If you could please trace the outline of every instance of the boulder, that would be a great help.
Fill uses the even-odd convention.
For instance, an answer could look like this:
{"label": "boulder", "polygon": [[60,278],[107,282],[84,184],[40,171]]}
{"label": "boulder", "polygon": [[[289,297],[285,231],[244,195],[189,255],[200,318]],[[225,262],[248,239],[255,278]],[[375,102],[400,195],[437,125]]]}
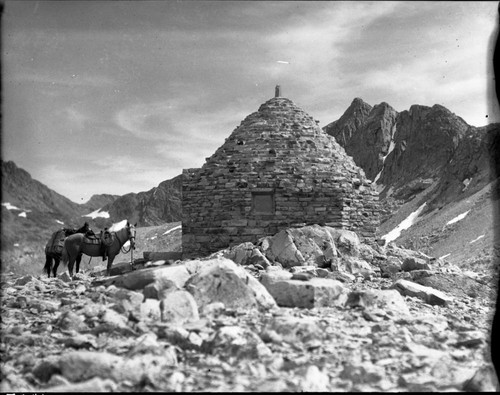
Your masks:
{"label": "boulder", "polygon": [[399,272],[402,270],[402,262],[397,258],[393,256],[388,256],[387,259],[380,262],[379,265],[380,270],[382,277],[390,277]]}
{"label": "boulder", "polygon": [[89,329],[87,325],[84,320],[84,317],[81,315],[68,310],[61,313],[61,314],[56,320],[54,324],[58,327],[63,330],[69,331],[73,330],[78,332],[81,331],[85,331]]}
{"label": "boulder", "polygon": [[223,257],[227,258],[240,265],[252,265],[258,264],[265,268],[266,268],[272,264],[269,261],[256,246],[249,242],[246,242],[233,247],[228,249],[223,252]]}
{"label": "boulder", "polygon": [[334,228],[330,227],[324,227],[328,230],[332,237],[336,247],[340,255],[359,256],[361,245],[358,235],[355,232],[347,230]]}
{"label": "boulder", "polygon": [[367,310],[381,309],[382,311],[391,315],[409,315],[410,313],[409,309],[405,301],[399,292],[395,290],[380,290],[372,289],[374,290],[358,291],[353,291],[349,293],[346,303],[346,306],[355,307],[361,307]]}
{"label": "boulder", "polygon": [[286,268],[305,265],[311,265],[319,267],[329,267],[334,259],[336,259],[339,255],[360,256],[371,261],[375,255],[380,255],[369,246],[362,245],[356,233],[351,231],[333,228],[328,226],[321,226],[316,224],[297,228],[292,228],[284,230],[273,236],[262,239],[260,245],[261,249],[269,260],[280,263]]}
{"label": "boulder", "polygon": [[381,380],[385,376],[385,372],[383,368],[375,365],[370,362],[364,362],[355,364],[349,361],[344,367],[340,374],[340,378],[345,379],[351,380],[354,384],[371,383],[375,383]]}
{"label": "boulder", "polygon": [[59,369],[64,377],[74,382],[78,382],[88,380],[95,377],[99,377],[105,379],[111,379],[116,382],[122,382],[126,380],[135,384],[138,384],[143,379],[146,374],[150,377],[159,376],[164,368],[177,365],[177,359],[175,351],[172,347],[169,352],[164,353],[160,356],[146,354],[129,358],[118,356],[105,352],[83,351],[78,351],[63,353],[58,361]]}
{"label": "boulder", "polygon": [[433,305],[446,305],[453,300],[453,298],[433,288],[424,286],[404,279],[399,279],[390,287],[395,289],[399,292],[404,296],[412,296],[417,297],[421,299],[427,303]]}
{"label": "boulder", "polygon": [[349,256],[341,256],[343,257],[337,258],[332,263],[332,270],[337,271],[344,271],[351,274],[356,275],[360,275],[366,279],[374,275],[375,275],[375,270],[370,264],[363,260],[357,257]]}
{"label": "boulder", "polygon": [[237,326],[223,326],[217,330],[211,338],[203,343],[202,350],[208,353],[222,353],[225,355],[238,358],[244,358],[259,359],[272,355],[271,351],[264,343],[260,337],[249,329]]}
{"label": "boulder", "polygon": [[409,257],[405,259],[404,260],[401,268],[402,268],[403,271],[424,270],[429,270],[430,268],[429,264],[423,259],[421,258],[413,257]]}
{"label": "boulder", "polygon": [[300,391],[307,392],[330,392],[330,380],[328,374],[324,370],[320,370],[316,365],[310,365],[307,369],[302,380],[300,382]]}
{"label": "boulder", "polygon": [[135,333],[133,329],[128,326],[128,319],[124,315],[120,314],[114,310],[105,307],[99,323],[96,327],[92,328],[91,332],[96,335],[103,333],[110,333],[114,332],[119,333],[125,335],[134,335]]}
{"label": "boulder", "polygon": [[121,276],[118,276],[106,279],[106,283],[131,290],[142,290],[148,285],[157,282],[161,282],[161,287],[165,287],[168,285],[173,287],[182,288],[190,275],[185,265],[173,265],[169,266],[165,266],[155,267],[134,271]]}
{"label": "boulder", "polygon": [[347,298],[344,288],[340,282],[336,280],[319,278],[313,278],[307,281],[290,279],[294,275],[290,273],[286,274],[281,272],[266,272],[261,276],[261,281],[279,306],[286,307],[291,307],[308,308],[330,306],[342,306]]}
{"label": "boulder", "polygon": [[268,238],[262,244],[263,251],[266,257],[272,262],[276,261],[280,263],[285,267],[300,266],[305,263],[304,257],[295,244],[289,230],[283,230],[273,236]]}
{"label": "boulder", "polygon": [[322,267],[330,266],[329,265],[332,259],[337,256],[337,252],[333,238],[326,227],[315,224],[315,225],[306,226],[299,228],[293,228],[289,230],[296,246],[303,256],[306,261],[311,265]]}
{"label": "boulder", "polygon": [[78,383],[71,383],[58,385],[44,389],[45,391],[50,392],[71,393],[76,392],[85,392],[89,393],[98,392],[116,392],[117,388],[117,384],[111,380],[107,379],[102,379],[98,377],[91,378],[92,379]]}
{"label": "boulder", "polygon": [[490,285],[495,283],[493,281],[488,284],[483,284],[474,279],[469,276],[458,273],[432,273],[432,275],[415,277],[413,275],[413,281],[424,286],[433,288],[450,295],[457,297],[472,297],[489,298],[493,291]]}
{"label": "boulder", "polygon": [[192,294],[199,308],[202,309],[207,305],[214,302],[222,302],[228,308],[247,308],[258,307],[266,309],[276,307],[276,303],[264,286],[244,269],[227,258],[217,258],[205,261],[198,261],[199,265],[192,261],[189,268],[198,268],[198,271],[190,277],[185,286],[186,290]]}
{"label": "boulder", "polygon": [[138,311],[140,308],[140,306],[144,299],[144,295],[142,293],[125,289],[117,289],[113,294],[113,296],[116,301],[115,305],[113,307],[116,311],[120,313],[124,313],[130,311]]}
{"label": "boulder", "polygon": [[316,340],[322,340],[326,333],[319,323],[318,318],[307,316],[303,317],[297,316],[275,316],[264,327],[260,336],[266,341],[273,342],[281,344],[283,342],[290,344],[302,344],[309,341]]}
{"label": "boulder", "polygon": [[199,319],[198,311],[198,307],[192,295],[188,292],[184,290],[175,290],[168,293],[160,302],[161,321],[180,325],[188,321],[195,321]]}
{"label": "boulder", "polygon": [[140,306],[140,316],[142,320],[151,321],[155,322],[160,321],[161,317],[160,302],[154,299],[145,299],[143,303]]}
{"label": "boulder", "polygon": [[17,279],[14,284],[16,286],[23,286],[36,279],[31,275],[27,275]]}

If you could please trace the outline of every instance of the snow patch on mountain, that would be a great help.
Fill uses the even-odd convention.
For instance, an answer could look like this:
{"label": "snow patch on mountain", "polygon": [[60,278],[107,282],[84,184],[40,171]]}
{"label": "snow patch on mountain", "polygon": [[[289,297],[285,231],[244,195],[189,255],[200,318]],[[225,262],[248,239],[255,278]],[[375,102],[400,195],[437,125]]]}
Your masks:
{"label": "snow patch on mountain", "polygon": [[477,238],[469,242],[471,244],[483,238],[484,237],[486,236],[484,234],[477,237]]}
{"label": "snow patch on mountain", "polygon": [[380,177],[384,168],[385,163],[386,159],[390,153],[394,150],[395,146],[394,140],[392,139],[391,139],[388,152],[387,153],[383,158],[383,165],[381,171],[378,173],[373,182],[376,183]]}
{"label": "snow patch on mountain", "polygon": [[127,224],[128,221],[129,220],[125,219],[119,222],[115,223],[109,227],[109,231],[112,232],[116,232],[124,228]]}
{"label": "snow patch on mountain", "polygon": [[413,212],[394,229],[385,235],[380,238],[384,239],[386,246],[390,242],[397,239],[400,235],[403,230],[407,229],[412,226],[415,222],[417,218],[425,207],[427,203],[423,203],[417,210]]}
{"label": "snow patch on mountain", "polygon": [[57,222],[59,224],[64,225],[64,222],[61,221],[56,219],[55,222]]}
{"label": "snow patch on mountain", "polygon": [[182,225],[179,225],[175,227],[171,229],[170,229],[163,233],[163,235],[166,235],[176,230],[181,229],[182,229]]}
{"label": "snow patch on mountain", "polygon": [[100,217],[105,218],[110,218],[109,212],[104,212],[106,211],[100,212],[101,208],[99,208],[91,213],[84,215],[81,216],[84,217],[89,217],[93,219]]}
{"label": "snow patch on mountain", "polygon": [[465,218],[470,211],[469,209],[468,211],[459,215],[446,223],[446,225],[449,225],[457,222]]}
{"label": "snow patch on mountain", "polygon": [[6,209],[11,210],[21,210],[19,211],[23,210],[19,208],[13,205],[12,205],[8,202],[0,204],[6,208]]}
{"label": "snow patch on mountain", "polygon": [[23,217],[26,218],[27,217],[27,213],[23,211],[24,212],[22,212],[19,214],[18,215],[19,217]]}

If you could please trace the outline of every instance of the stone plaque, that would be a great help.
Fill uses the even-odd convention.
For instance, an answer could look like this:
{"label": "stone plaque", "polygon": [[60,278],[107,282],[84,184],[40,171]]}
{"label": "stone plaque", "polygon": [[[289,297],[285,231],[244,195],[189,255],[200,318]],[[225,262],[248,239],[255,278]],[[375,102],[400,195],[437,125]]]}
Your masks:
{"label": "stone plaque", "polygon": [[274,214],[275,209],[274,208],[274,194],[270,192],[253,192],[252,195],[252,209],[254,213],[270,214]]}

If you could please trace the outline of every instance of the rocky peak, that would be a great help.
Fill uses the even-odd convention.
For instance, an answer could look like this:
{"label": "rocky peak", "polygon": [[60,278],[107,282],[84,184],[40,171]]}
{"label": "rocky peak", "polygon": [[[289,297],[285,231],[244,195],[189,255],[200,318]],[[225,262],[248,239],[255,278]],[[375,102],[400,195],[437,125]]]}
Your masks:
{"label": "rocky peak", "polygon": [[383,174],[380,179],[383,184],[401,186],[418,177],[436,179],[455,151],[459,143],[472,128],[463,120],[439,104],[432,107],[413,105],[409,111],[403,111],[398,115],[396,125],[397,132],[394,137],[394,149],[386,160]]}
{"label": "rocky peak", "polygon": [[329,124],[325,127],[323,129],[326,133],[332,136],[345,148],[347,147],[348,143],[352,136],[359,127],[363,125],[371,111],[372,107],[359,98],[355,98],[349,107],[339,119]]}
{"label": "rocky peak", "polygon": [[372,107],[357,97],[339,120],[328,125],[323,129],[330,135],[331,135],[344,147],[347,154],[352,156],[357,165],[362,168],[369,179],[374,180],[383,168],[384,158],[389,151],[391,142],[395,131],[395,123],[397,112],[390,106],[384,102]]}

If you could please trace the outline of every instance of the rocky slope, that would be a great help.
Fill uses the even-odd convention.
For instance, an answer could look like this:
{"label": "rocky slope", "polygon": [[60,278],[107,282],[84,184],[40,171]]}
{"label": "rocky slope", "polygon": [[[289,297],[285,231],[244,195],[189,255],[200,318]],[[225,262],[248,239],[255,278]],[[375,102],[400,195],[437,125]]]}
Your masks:
{"label": "rocky slope", "polygon": [[113,222],[120,218],[128,218],[131,223],[136,223],[140,226],[149,226],[158,225],[163,223],[179,221],[181,218],[181,200],[182,176],[180,175],[168,180],[164,181],[157,186],[146,192],[134,193],[130,193],[119,197],[109,204],[102,207],[101,211],[109,212],[111,221]]}
{"label": "rocky slope", "polygon": [[372,107],[357,97],[340,119],[327,125],[323,129],[341,144],[371,180],[376,181],[386,193],[389,188],[396,192],[415,180],[438,179],[446,175],[458,179],[462,186],[464,181],[471,187],[475,184],[490,182],[488,178],[490,159],[498,144],[500,124],[493,124],[480,128],[468,125],[464,120],[440,105],[430,107],[419,105],[412,105],[409,110],[398,113],[391,106],[384,102]]}
{"label": "rocky slope", "polygon": [[[385,102],[372,107],[357,97],[340,119],[327,125],[323,130],[335,137],[353,159],[378,186],[384,210],[378,233],[380,237],[386,236],[414,214],[414,218],[408,227],[392,240],[403,246],[419,248],[432,255],[447,255],[452,262],[459,262],[464,259],[477,260],[479,250],[486,261],[500,257],[495,236],[500,234],[499,224],[495,220],[499,202],[498,183],[494,160],[500,151],[500,124],[493,124],[483,127],[470,126],[461,118],[440,105],[428,106],[414,105],[407,111],[397,112]],[[447,223],[464,214],[467,220]],[[471,252],[471,242],[476,244]]]}
{"label": "rocky slope", "polygon": [[165,181],[149,191],[129,194],[122,196],[104,194],[92,196],[90,200],[83,204],[74,203],[31,177],[29,173],[15,165],[12,161],[6,162],[2,161],[2,228],[1,241],[3,262],[10,262],[26,254],[39,257],[43,256],[43,249],[52,232],[62,227],[80,227],[87,220],[93,229],[98,230],[127,218],[140,226],[151,226],[180,220],[181,205],[180,201],[181,189],[180,176]]}
{"label": "rocky slope", "polygon": [[490,272],[465,270],[444,260],[430,258],[418,252],[392,246],[382,247],[362,244],[355,233],[321,226],[285,229],[257,244],[245,243],[217,253],[203,260],[178,261],[174,264],[157,266],[151,261],[151,267],[112,277],[93,277],[83,272],[70,279],[66,273],[51,279],[41,276],[16,277],[4,272],[1,283],[2,301],[1,356],[2,392],[197,391],[493,391],[497,384],[490,360],[490,328],[495,290]]}

